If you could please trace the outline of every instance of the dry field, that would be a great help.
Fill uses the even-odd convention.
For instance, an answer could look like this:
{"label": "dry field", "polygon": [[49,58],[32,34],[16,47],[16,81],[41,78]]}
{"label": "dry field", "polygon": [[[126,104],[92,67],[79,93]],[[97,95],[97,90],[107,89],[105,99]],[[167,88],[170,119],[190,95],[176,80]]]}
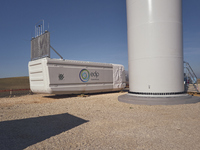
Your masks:
{"label": "dry field", "polygon": [[0,90],[15,89],[23,89],[30,88],[29,83],[29,77],[14,77],[10,78],[0,78]]}
{"label": "dry field", "polygon": [[30,93],[31,92],[27,89],[30,89],[29,81],[29,77],[14,77],[10,78],[0,78],[0,97],[6,97],[4,96],[10,97],[8,96],[22,95]]}
{"label": "dry field", "polygon": [[104,150],[111,149],[120,149],[141,150],[145,149],[158,150],[200,150],[200,103],[192,104],[165,106],[153,106],[137,105],[122,103],[117,100],[118,96],[127,93],[107,93],[105,94],[92,94],[87,97],[67,96],[33,95],[29,95],[12,98],[0,98],[0,150],[8,149],[13,150],[28,149],[26,150],[41,149],[53,150],[56,149],[76,149],[91,150],[100,149]]}

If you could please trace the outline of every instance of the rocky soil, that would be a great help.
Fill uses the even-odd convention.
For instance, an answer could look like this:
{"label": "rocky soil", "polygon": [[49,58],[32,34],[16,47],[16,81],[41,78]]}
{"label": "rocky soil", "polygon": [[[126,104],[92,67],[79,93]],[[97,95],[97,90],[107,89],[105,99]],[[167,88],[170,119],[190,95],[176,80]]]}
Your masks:
{"label": "rocky soil", "polygon": [[52,150],[57,149],[61,150],[72,149],[95,150],[120,149],[141,150],[146,149],[165,150],[190,150],[200,150],[200,103],[192,104],[165,106],[151,106],[127,104],[118,101],[117,97],[125,93],[105,93],[103,94],[95,94],[84,97],[79,97],[75,95],[67,96],[62,96],[44,95],[40,94],[36,95],[29,95],[11,98],[0,98],[0,150],[6,150],[25,149],[29,150],[36,149],[45,149]]}

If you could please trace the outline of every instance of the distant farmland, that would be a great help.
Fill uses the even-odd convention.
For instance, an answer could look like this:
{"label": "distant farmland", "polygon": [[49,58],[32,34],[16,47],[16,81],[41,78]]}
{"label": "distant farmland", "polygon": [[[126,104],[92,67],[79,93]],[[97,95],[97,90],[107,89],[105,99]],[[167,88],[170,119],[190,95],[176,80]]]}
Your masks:
{"label": "distant farmland", "polygon": [[0,78],[0,90],[4,90],[17,89],[28,89],[30,88],[29,81],[29,77],[13,77],[11,78]]}

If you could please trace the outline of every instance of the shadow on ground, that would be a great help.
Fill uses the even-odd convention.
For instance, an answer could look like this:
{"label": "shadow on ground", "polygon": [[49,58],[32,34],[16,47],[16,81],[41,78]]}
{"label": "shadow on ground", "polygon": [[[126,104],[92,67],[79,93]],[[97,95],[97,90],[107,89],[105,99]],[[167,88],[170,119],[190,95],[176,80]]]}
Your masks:
{"label": "shadow on ground", "polygon": [[87,121],[82,119],[74,116],[67,113],[63,114],[60,114],[56,115],[39,117],[35,118],[32,118],[17,120],[6,121],[0,122],[0,149],[2,150],[7,149],[14,150],[20,150],[37,143],[49,138],[52,136],[54,136],[71,129],[84,123],[89,122]]}
{"label": "shadow on ground", "polygon": [[92,93],[78,94],[63,94],[57,95],[43,96],[46,98],[61,99],[65,98],[80,97],[86,97],[96,95],[107,94],[112,93],[127,92],[129,91],[126,89],[125,89],[121,91],[116,91],[102,92]]}

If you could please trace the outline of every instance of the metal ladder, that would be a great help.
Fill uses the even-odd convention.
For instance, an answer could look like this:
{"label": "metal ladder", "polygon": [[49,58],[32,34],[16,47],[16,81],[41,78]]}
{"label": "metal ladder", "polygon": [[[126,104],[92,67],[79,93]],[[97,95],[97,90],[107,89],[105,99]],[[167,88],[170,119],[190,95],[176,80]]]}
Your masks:
{"label": "metal ladder", "polygon": [[184,78],[186,78],[186,84],[185,82],[187,89],[188,89],[190,82],[198,93],[199,91],[198,86],[198,82],[197,77],[193,70],[189,64],[189,63],[184,61],[184,75],[185,73]]}

